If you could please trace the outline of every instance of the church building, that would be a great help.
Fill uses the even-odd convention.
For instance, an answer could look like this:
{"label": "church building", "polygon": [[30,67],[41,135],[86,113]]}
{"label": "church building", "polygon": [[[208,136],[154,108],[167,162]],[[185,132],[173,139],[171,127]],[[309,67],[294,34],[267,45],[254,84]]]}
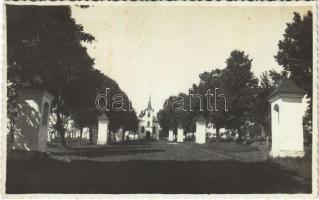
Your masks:
{"label": "church building", "polygon": [[155,112],[151,105],[151,98],[149,98],[149,102],[148,103],[147,108],[142,111],[139,116],[138,133],[138,139],[153,139],[158,140],[159,138],[160,125]]}

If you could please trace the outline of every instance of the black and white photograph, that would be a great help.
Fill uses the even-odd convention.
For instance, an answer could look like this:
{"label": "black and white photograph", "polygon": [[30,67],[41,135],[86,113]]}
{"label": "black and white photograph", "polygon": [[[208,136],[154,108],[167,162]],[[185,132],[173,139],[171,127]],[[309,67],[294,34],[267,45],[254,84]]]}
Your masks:
{"label": "black and white photograph", "polygon": [[121,194],[172,195],[223,195],[227,194],[250,195],[303,195],[308,199],[317,196],[317,32],[316,22],[317,10],[315,1],[301,2],[146,2],[42,1],[6,1],[4,5],[4,43],[3,47],[4,61],[3,101],[2,154],[2,182],[5,196],[39,194],[47,195],[64,194]]}

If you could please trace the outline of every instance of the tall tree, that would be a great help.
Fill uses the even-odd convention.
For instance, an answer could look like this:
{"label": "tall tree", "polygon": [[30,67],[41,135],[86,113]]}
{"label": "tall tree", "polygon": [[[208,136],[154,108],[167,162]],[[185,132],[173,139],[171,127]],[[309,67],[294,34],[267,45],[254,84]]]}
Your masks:
{"label": "tall tree", "polygon": [[8,84],[7,89],[7,115],[9,120],[8,121],[8,127],[10,135],[10,141],[8,141],[8,149],[13,149],[14,145],[14,138],[16,130],[16,123],[18,112],[18,95],[15,89],[15,86],[11,84]]}
{"label": "tall tree", "polygon": [[[194,84],[190,90],[188,95],[182,94],[178,96],[172,96],[167,99],[164,105],[166,104],[166,109],[161,110],[159,114],[160,123],[164,130],[170,128],[176,128],[179,123],[182,122],[184,128],[188,128],[190,131],[194,129],[194,119],[199,115],[204,115],[206,119],[213,122],[218,132],[222,127],[238,130],[240,141],[245,123],[254,120],[254,101],[257,95],[258,79],[256,78],[251,70],[251,65],[252,61],[243,51],[233,50],[226,62],[226,68],[221,70],[217,69],[210,72],[205,72],[200,75],[200,81],[198,85]],[[181,112],[176,112],[171,104],[178,97],[185,97],[184,106],[187,111]],[[209,89],[218,100],[209,101],[206,95]],[[218,94],[222,94],[225,98],[219,98]],[[214,93],[217,87],[219,93]]]}
{"label": "tall tree", "polygon": [[230,57],[226,61],[226,67],[223,75],[224,83],[223,87],[226,94],[227,94],[227,98],[229,110],[226,115],[227,116],[226,127],[228,128],[237,129],[239,136],[239,141],[241,141],[244,126],[247,121],[253,120],[252,111],[253,113],[253,103],[255,99],[256,95],[256,89],[258,85],[258,80],[251,71],[252,59],[242,51],[235,50],[230,53]]}
{"label": "tall tree", "polygon": [[[27,87],[44,89],[51,93],[54,97],[52,104],[52,111],[56,117],[54,128],[58,131],[61,136],[63,145],[66,145],[65,137],[66,125],[67,120],[72,117],[82,126],[88,126],[92,131],[92,125],[96,124],[96,116],[99,114],[95,107],[95,98],[98,93],[105,92],[105,88],[110,88],[113,94],[123,94],[128,101],[128,98],[115,81],[93,68],[94,61],[87,53],[86,48],[81,44],[84,42],[92,42],[95,37],[83,31],[83,27],[75,22],[71,17],[71,11],[69,7],[65,6],[17,6],[7,5],[7,31],[8,35],[7,39],[8,63],[8,84],[13,85],[15,90],[20,87]],[[129,122],[126,120],[133,120],[135,124],[137,117],[130,113],[125,119],[115,123],[119,123],[116,127]],[[124,114],[117,113],[113,114],[110,113],[111,122],[115,115],[124,116]]]}
{"label": "tall tree", "polygon": [[[219,69],[215,69],[210,72],[205,72],[199,75],[200,79],[199,85],[196,87],[193,86],[193,92],[198,93],[203,97],[203,108],[204,108],[202,113],[208,121],[213,123],[216,130],[217,139],[219,139],[220,134],[219,133],[220,128],[225,127],[226,123],[226,118],[225,118],[227,110],[227,97],[226,100],[219,95],[225,95],[223,86],[228,83],[224,83],[224,70]],[[210,94],[208,97],[207,95],[209,90]]]}
{"label": "tall tree", "polygon": [[253,109],[252,116],[254,116],[253,121],[254,122],[258,125],[262,127],[265,132],[269,135],[270,135],[270,106],[268,100],[268,98],[272,91],[276,88],[277,88],[281,80],[287,79],[287,75],[286,71],[281,71],[283,72],[279,73],[274,70],[270,70],[266,71],[261,74],[259,84],[257,90],[257,95],[254,101],[253,102]]}
{"label": "tall tree", "polygon": [[158,114],[159,122],[163,130],[162,134],[164,134],[164,136],[167,136],[168,130],[171,129],[176,130],[178,126],[182,126],[186,132],[194,132],[195,127],[194,126],[194,122],[193,120],[195,112],[191,111],[190,110],[190,102],[189,100],[190,96],[186,94],[182,93],[179,94],[175,96],[171,96],[166,100],[164,104],[163,109],[160,110]]}
{"label": "tall tree", "polygon": [[79,97],[81,93],[77,92],[79,86],[76,84],[92,69],[93,61],[88,55],[85,48],[81,44],[81,42],[90,42],[94,40],[93,36],[83,32],[83,27],[75,23],[74,19],[71,18],[71,12],[69,7],[64,7],[60,6],[56,7],[52,6],[45,7],[31,6],[7,6],[8,42],[8,81],[17,85],[45,89],[51,93],[55,97],[52,103],[52,109],[56,116],[56,122],[55,127],[61,136],[63,145],[65,145],[65,127],[63,123],[63,118],[67,118],[70,116],[74,102],[79,101]]}
{"label": "tall tree", "polygon": [[293,21],[287,24],[287,28],[285,29],[284,38],[278,42],[278,47],[279,49],[275,58],[279,65],[281,65],[285,71],[289,72],[289,78],[294,80],[297,85],[302,88],[307,92],[308,101],[309,105],[304,118],[304,125],[308,125],[311,131],[312,117],[312,83],[313,79],[312,75],[313,69],[313,15],[311,11],[308,11],[303,17],[298,13],[294,13]]}
{"label": "tall tree", "polygon": [[291,23],[287,23],[287,27],[285,31],[283,40],[279,40],[278,46],[279,50],[275,58],[279,65],[281,65],[284,69],[284,70],[289,72],[289,78],[291,78],[295,81],[297,85],[301,87],[307,91],[308,97],[312,97],[312,82],[313,60],[313,28],[312,12],[309,10],[305,16],[301,17],[299,13],[294,13],[293,21]]}

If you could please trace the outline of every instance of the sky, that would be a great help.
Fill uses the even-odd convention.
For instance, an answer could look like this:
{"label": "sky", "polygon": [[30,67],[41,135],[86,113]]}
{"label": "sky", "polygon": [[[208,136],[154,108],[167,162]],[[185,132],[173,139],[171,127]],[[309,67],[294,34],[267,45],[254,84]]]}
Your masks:
{"label": "sky", "polygon": [[122,90],[127,94],[138,113],[146,107],[150,96],[153,108],[157,111],[162,107],[165,100],[172,95],[176,95],[181,92],[187,93],[192,84],[199,82],[199,74],[205,71],[210,71],[217,68],[224,68],[226,60],[229,56],[231,51],[236,49],[244,51],[252,60],[252,70],[258,78],[263,71],[274,69],[280,72],[281,68],[275,61],[274,56],[278,50],[278,41],[282,39],[287,22],[292,22],[293,12],[298,12],[303,15],[312,7],[300,6],[270,6],[266,7],[238,6],[227,7],[219,6],[179,6],[149,5],[131,5],[127,6],[113,5],[105,5],[91,6],[85,9],[76,6],[72,6],[72,16],[78,24],[82,24],[85,32],[92,34],[96,40],[91,44],[84,44],[87,48],[89,55],[95,59],[95,67],[108,76],[117,81]]}

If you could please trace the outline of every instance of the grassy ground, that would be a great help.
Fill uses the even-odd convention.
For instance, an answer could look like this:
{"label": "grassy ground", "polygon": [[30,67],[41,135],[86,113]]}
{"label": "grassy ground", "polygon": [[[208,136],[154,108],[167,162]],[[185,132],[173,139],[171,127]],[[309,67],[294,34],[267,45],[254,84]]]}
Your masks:
{"label": "grassy ground", "polygon": [[[208,143],[200,145],[191,142],[177,143],[162,141],[157,142],[147,141],[130,141],[124,143],[104,146],[88,145],[79,146],[75,144],[66,149],[61,148],[54,150],[52,155],[70,159],[69,163],[43,156],[29,156],[26,160],[16,159],[9,159],[7,166],[7,193],[307,193],[311,192],[311,182],[305,180],[305,174],[297,172],[305,169],[299,164],[303,161],[294,161],[299,167],[295,170],[287,170],[291,164],[287,163],[286,167],[274,160],[268,160],[268,152],[253,145],[241,145],[234,143]],[[20,154],[23,152],[16,152],[12,154]]]}
{"label": "grassy ground", "polygon": [[72,160],[83,160],[106,161],[138,160],[178,160],[182,161],[189,160],[235,160],[249,162],[263,161],[268,159],[268,150],[260,151],[258,148],[251,145],[241,145],[233,142],[231,143],[215,143],[197,144],[193,142],[187,142],[181,143],[162,141],[146,141],[141,140],[139,141],[128,141],[121,143],[104,146],[98,145],[89,145],[85,144],[81,145],[74,143],[69,144],[68,148],[51,148],[51,152],[56,155],[66,156]]}
{"label": "grassy ground", "polygon": [[239,144],[235,142],[210,142],[203,144],[197,144],[193,142],[187,142],[181,143],[162,141],[128,141],[121,143],[105,146],[91,145],[75,143],[69,143],[69,148],[51,148],[54,155],[66,157],[72,160],[110,161],[144,160],[166,160],[189,161],[205,161],[228,160],[233,160],[243,162],[261,162],[266,161],[275,168],[284,168],[297,174],[295,176],[304,181],[311,183],[311,149],[307,148],[306,154],[305,158],[279,158],[273,159],[269,157],[269,150],[263,143],[243,144]]}
{"label": "grassy ground", "polygon": [[301,158],[273,158],[269,159],[270,162],[276,165],[279,165],[281,168],[289,170],[295,173],[296,173],[295,178],[308,183],[309,184],[311,183],[312,179],[312,152],[310,147],[306,148],[306,152],[305,157]]}

